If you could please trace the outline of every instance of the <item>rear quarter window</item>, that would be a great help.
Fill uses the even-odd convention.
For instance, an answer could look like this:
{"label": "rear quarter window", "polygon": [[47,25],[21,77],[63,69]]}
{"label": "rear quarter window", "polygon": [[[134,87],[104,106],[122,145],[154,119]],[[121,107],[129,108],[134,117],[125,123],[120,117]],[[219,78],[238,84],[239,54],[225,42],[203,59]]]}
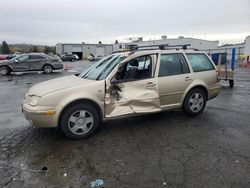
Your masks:
{"label": "rear quarter window", "polygon": [[212,63],[205,54],[186,54],[189,61],[191,65],[194,72],[198,72],[205,71],[213,70],[215,69]]}

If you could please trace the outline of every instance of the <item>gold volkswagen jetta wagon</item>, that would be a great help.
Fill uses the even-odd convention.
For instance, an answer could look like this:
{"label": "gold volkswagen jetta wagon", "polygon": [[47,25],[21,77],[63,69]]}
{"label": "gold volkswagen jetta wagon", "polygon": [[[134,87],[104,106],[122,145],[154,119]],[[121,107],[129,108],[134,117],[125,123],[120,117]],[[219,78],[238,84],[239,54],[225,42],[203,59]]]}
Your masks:
{"label": "gold volkswagen jetta wagon", "polygon": [[23,112],[27,120],[33,125],[40,127],[59,127],[66,136],[70,138],[75,139],[87,137],[95,131],[102,121],[120,117],[126,117],[131,115],[153,113],[173,109],[180,108],[189,115],[198,115],[204,110],[207,101],[217,96],[220,91],[220,85],[217,78],[217,74],[215,66],[212,61],[206,53],[197,51],[190,49],[184,49],[162,48],[158,49],[139,49],[131,51],[113,53],[97,62],[81,74],[63,77],[43,82],[36,85],[31,88],[26,95],[22,105]]}

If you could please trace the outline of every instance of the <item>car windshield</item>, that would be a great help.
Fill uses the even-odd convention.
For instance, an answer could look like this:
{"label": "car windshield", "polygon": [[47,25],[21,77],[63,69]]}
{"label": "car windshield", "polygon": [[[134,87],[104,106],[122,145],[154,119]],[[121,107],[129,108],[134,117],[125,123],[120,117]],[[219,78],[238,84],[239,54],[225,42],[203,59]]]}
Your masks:
{"label": "car windshield", "polygon": [[104,58],[103,58],[97,62],[85,71],[78,76],[86,79],[97,80],[101,80],[106,78],[108,74],[112,71],[114,67],[124,59],[126,58],[126,56],[116,55],[113,54],[113,55],[108,56]]}

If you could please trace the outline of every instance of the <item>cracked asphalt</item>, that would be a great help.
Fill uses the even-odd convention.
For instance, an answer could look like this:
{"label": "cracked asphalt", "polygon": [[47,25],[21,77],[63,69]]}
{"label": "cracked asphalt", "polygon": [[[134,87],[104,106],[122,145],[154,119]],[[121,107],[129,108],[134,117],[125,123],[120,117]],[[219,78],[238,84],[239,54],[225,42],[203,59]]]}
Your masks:
{"label": "cracked asphalt", "polygon": [[69,71],[60,72],[47,75],[38,73],[14,75],[0,78],[0,187],[90,187],[90,182],[99,179],[103,179],[105,188],[141,187],[156,188],[163,187],[192,188],[196,187],[209,188],[223,187],[228,188],[250,188],[250,69],[237,68],[235,75],[236,82],[234,88],[230,89],[227,84],[222,82],[222,92],[218,97],[208,102],[207,107],[203,113],[196,117],[188,117],[178,110],[149,115],[106,122],[98,132],[88,139],[73,141],[66,138],[56,129],[41,129],[30,126],[23,116],[20,106],[25,94],[32,85],[45,80],[70,74],[74,74],[75,70],[80,71],[89,66],[89,62],[80,62],[69,63]]}

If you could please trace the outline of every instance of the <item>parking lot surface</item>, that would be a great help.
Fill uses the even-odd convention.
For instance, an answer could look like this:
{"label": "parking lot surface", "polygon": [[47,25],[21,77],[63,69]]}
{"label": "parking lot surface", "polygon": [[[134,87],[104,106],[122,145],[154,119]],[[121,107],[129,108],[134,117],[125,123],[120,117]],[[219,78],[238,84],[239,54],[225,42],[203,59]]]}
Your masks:
{"label": "parking lot surface", "polygon": [[237,68],[235,76],[236,80],[234,89],[230,89],[227,84],[222,82],[222,91],[218,97],[208,102],[207,107],[203,113],[196,117],[190,117],[183,114],[181,110],[177,110],[149,115],[112,121],[104,123],[101,129],[88,139],[73,141],[66,138],[56,129],[41,129],[30,126],[21,112],[21,103],[25,94],[31,86],[39,82],[50,79],[80,72],[91,64],[86,61],[68,63],[69,70],[48,75],[35,73],[13,75],[6,77],[0,77],[0,187],[91,187],[90,182],[100,179],[104,181],[104,188],[112,187],[116,188],[131,187],[177,187],[181,188],[186,187],[213,187],[250,187],[250,73],[250,69]]}

